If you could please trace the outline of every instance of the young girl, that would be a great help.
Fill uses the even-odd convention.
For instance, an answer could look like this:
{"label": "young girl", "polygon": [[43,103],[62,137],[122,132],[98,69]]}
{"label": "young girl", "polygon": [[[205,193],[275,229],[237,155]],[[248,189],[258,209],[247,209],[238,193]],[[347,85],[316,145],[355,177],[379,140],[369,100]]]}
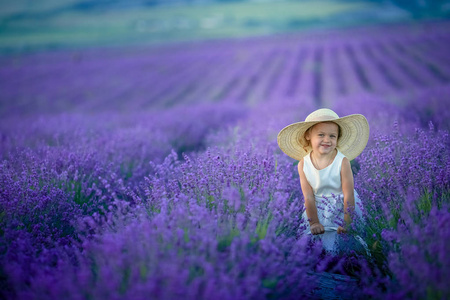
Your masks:
{"label": "young girl", "polygon": [[[308,221],[309,227],[306,232],[321,238],[324,249],[335,253],[338,249],[338,234],[345,233],[352,220],[352,216],[361,216],[361,202],[354,188],[354,182],[350,162],[362,152],[368,142],[369,132],[369,126],[365,116],[357,114],[346,116],[341,118],[333,111],[329,109],[320,109],[311,113],[304,122],[294,123],[282,129],[278,135],[278,145],[287,155],[299,161],[298,168],[302,192],[304,197],[306,209],[302,217]],[[358,237],[356,238],[366,247],[365,243]]]}

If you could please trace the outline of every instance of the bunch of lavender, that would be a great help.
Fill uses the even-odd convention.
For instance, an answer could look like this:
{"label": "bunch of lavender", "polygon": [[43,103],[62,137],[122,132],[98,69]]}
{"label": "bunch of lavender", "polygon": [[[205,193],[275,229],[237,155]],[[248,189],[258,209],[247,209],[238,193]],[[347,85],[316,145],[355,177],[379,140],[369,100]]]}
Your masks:
{"label": "bunch of lavender", "polygon": [[[176,146],[178,151],[200,147],[206,134],[215,128],[231,123],[243,114],[231,106],[223,105],[221,111],[212,113],[212,106],[197,107],[189,120],[184,117],[185,125],[191,125],[181,130],[179,114],[175,111],[150,115],[159,116],[161,123],[148,120],[149,115],[134,115],[134,123],[127,115],[117,119],[115,114],[106,114],[94,116],[62,115],[45,118],[32,118],[27,126],[22,127],[20,123],[10,126],[15,119],[3,120],[2,125],[5,143],[2,143],[1,186],[0,200],[2,252],[1,261],[8,274],[8,280],[25,283],[32,272],[28,271],[33,264],[53,265],[59,254],[55,254],[55,247],[77,243],[80,237],[91,233],[79,229],[76,224],[81,217],[96,214],[104,215],[114,208],[113,202],[121,200],[133,201],[131,190],[138,188],[145,174],[155,173],[153,161],[157,162],[170,152],[171,146]],[[52,251],[52,255],[41,255],[45,249]],[[166,115],[173,115],[177,119],[170,121]]]}
{"label": "bunch of lavender", "polygon": [[[421,234],[428,241],[421,253],[422,257],[414,263],[426,265],[434,272],[441,272],[442,267],[446,263],[440,254],[441,247],[445,247],[445,239],[446,231],[437,230],[433,232],[419,229],[428,226],[436,226],[434,222],[443,222],[438,219],[432,221],[432,215],[437,216],[443,220],[448,217],[449,190],[449,136],[447,131],[436,131],[431,124],[429,130],[416,129],[415,136],[404,135],[396,130],[390,135],[385,135],[375,138],[374,145],[368,148],[359,159],[360,170],[356,177],[356,187],[360,193],[363,200],[367,218],[364,237],[378,266],[395,279],[405,278],[400,264],[392,263],[391,256],[403,262],[407,258],[403,256],[417,248],[417,241]],[[429,281],[415,280],[417,291],[422,291],[427,289]],[[436,278],[437,282],[434,286],[430,286],[432,293],[446,291],[441,289],[440,280]],[[410,274],[411,278],[417,278],[419,269],[412,269]],[[411,189],[415,190],[414,197],[408,196]],[[410,293],[409,288],[405,286],[405,293]],[[434,259],[429,261],[428,254]]]}
{"label": "bunch of lavender", "polygon": [[[191,214],[187,214],[183,207],[175,207],[170,214],[165,210],[151,220],[146,217],[146,212],[139,218],[114,232],[105,233],[93,240],[83,243],[83,252],[79,255],[77,267],[63,259],[56,267],[49,270],[40,269],[27,288],[18,291],[18,297],[32,296],[36,297],[77,299],[83,297],[128,299],[132,298],[171,299],[181,297],[192,299],[264,298],[269,297],[282,298],[305,295],[311,292],[315,286],[314,278],[309,278],[307,273],[318,261],[320,248],[308,245],[307,240],[277,239],[271,235],[257,242],[244,232],[230,235],[225,245],[218,237],[216,221],[209,216],[209,211],[190,202],[191,210],[203,214],[190,220]],[[201,222],[196,219],[202,217]]]}
{"label": "bunch of lavender", "polygon": [[228,149],[212,149],[198,155],[195,162],[186,156],[184,162],[178,161],[175,152],[160,165],[155,165],[155,174],[146,179],[147,189],[145,196],[133,195],[139,205],[132,208],[118,204],[114,214],[88,217],[82,222],[96,233],[82,244],[83,250],[78,259],[78,267],[74,267],[66,260],[62,260],[51,272],[39,271],[35,277],[30,278],[32,284],[18,292],[20,296],[30,295],[75,297],[80,294],[95,297],[119,297],[123,298],[150,295],[156,298],[172,298],[183,294],[193,298],[208,298],[214,294],[221,298],[238,297],[289,297],[311,293],[314,287],[314,278],[309,278],[307,273],[317,265],[320,253],[320,245],[309,246],[306,238],[297,239],[283,227],[288,222],[299,227],[302,206],[296,197],[287,197],[284,179],[277,188],[278,178],[292,178],[291,168],[276,169],[275,165],[261,154],[274,151],[257,148],[257,150],[237,151],[232,152]]}

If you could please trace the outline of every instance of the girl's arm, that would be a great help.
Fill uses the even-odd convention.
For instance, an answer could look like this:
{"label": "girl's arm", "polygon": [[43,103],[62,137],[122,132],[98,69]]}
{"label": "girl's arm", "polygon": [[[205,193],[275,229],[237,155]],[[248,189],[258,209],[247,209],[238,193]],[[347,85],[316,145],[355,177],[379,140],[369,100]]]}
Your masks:
{"label": "girl's arm", "polygon": [[305,202],[306,213],[308,217],[310,225],[310,230],[313,235],[322,234],[325,232],[324,227],[319,221],[315,202],[315,198],[314,193],[310,185],[307,180],[305,175],[303,171],[303,166],[304,162],[303,159],[298,162],[298,172],[299,174],[301,187]]}
{"label": "girl's arm", "polygon": [[[350,163],[348,159],[345,157],[342,162],[341,175],[342,190],[344,195],[344,222],[348,225],[352,222],[351,215],[355,209],[354,188],[354,181]],[[343,227],[338,228],[338,233],[344,232],[346,231]]]}

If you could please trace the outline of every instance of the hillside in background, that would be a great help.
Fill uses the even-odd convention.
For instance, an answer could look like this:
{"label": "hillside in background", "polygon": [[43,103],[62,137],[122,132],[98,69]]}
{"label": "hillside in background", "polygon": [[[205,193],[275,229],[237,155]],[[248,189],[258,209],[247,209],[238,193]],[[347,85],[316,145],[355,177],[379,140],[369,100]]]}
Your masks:
{"label": "hillside in background", "polygon": [[61,1],[49,0],[35,1],[19,0],[17,1],[1,1],[0,6],[0,51],[4,53],[14,53],[27,51],[85,47],[165,44],[186,41],[211,40],[280,34],[303,31],[356,27],[379,24],[412,23],[426,19],[445,19],[448,15],[449,6],[448,1],[373,1],[366,0],[354,1],[330,0],[302,1],[190,1],[98,0],[94,1],[66,0]]}

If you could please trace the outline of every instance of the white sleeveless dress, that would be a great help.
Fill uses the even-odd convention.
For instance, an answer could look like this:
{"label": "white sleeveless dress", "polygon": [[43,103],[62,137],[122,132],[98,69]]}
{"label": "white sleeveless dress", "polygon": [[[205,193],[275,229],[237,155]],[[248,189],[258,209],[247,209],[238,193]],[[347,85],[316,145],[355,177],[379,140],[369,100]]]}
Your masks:
{"label": "white sleeveless dress", "polygon": [[[317,210],[319,221],[325,228],[325,233],[320,235],[316,235],[315,238],[321,238],[323,247],[326,251],[337,252],[338,245],[337,240],[339,235],[337,233],[338,226],[343,226],[344,222],[344,198],[342,190],[341,177],[342,160],[346,156],[337,149],[337,154],[332,164],[321,170],[317,170],[314,166],[311,161],[310,153],[304,157],[304,163],[303,170],[307,180],[313,190],[315,197]],[[358,217],[362,217],[361,206],[361,201],[356,191],[354,191],[355,205],[355,211]],[[302,216],[306,222],[307,227],[304,233],[311,234],[307,215],[305,210]],[[367,247],[360,237],[356,237],[364,246],[365,249]]]}

